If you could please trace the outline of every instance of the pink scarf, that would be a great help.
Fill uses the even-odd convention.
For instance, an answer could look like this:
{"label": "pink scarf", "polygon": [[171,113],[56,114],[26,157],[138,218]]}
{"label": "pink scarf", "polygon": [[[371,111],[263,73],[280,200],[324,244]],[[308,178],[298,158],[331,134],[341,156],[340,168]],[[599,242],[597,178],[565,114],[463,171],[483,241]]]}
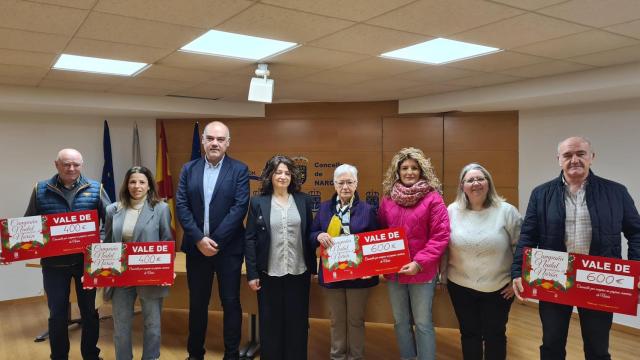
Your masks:
{"label": "pink scarf", "polygon": [[409,187],[404,186],[400,181],[396,182],[393,186],[390,196],[393,201],[400,205],[404,207],[410,207],[414,205],[433,189],[431,186],[429,186],[425,180],[421,180]]}

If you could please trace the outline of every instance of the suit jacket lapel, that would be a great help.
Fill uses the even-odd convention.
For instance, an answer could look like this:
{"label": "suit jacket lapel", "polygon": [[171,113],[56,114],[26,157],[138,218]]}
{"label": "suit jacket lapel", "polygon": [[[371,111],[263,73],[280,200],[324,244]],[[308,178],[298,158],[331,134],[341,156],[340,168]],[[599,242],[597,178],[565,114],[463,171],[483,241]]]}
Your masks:
{"label": "suit jacket lapel", "polygon": [[148,203],[145,201],[137,220],[136,224],[134,228],[132,239],[133,242],[139,242],[140,240],[141,233],[146,225],[151,219],[153,215],[154,210],[150,207]]}
{"label": "suit jacket lapel", "polygon": [[212,201],[212,203],[216,196],[219,191],[222,182],[230,170],[231,166],[231,162],[228,160],[231,159],[227,156],[225,156],[222,163],[214,189],[211,201]]}
{"label": "suit jacket lapel", "polygon": [[204,201],[203,177],[203,176],[205,161],[204,157],[200,159],[199,159],[194,168],[193,178],[194,178],[196,188],[199,194],[199,197],[204,207],[205,206]]}
{"label": "suit jacket lapel", "polygon": [[270,224],[271,198],[272,199],[270,195],[266,196],[265,196],[258,198],[261,200],[259,203],[261,214],[267,230],[268,235],[269,234],[271,233]]}
{"label": "suit jacket lapel", "polygon": [[113,216],[113,222],[112,226],[113,230],[113,242],[122,242],[122,230],[124,222],[125,215],[126,213],[126,209],[122,208],[119,203]]}

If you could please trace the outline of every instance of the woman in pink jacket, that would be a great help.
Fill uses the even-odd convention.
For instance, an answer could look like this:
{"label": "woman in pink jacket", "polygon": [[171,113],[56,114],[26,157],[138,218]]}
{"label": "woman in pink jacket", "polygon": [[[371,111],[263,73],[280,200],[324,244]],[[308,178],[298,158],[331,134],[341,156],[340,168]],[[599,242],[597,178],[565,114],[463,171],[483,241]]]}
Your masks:
{"label": "woman in pink jacket", "polygon": [[[380,206],[378,215],[381,228],[403,227],[408,240],[411,262],[403,266],[397,274],[386,275],[390,301],[395,321],[394,327],[402,359],[435,360],[435,332],[433,327],[431,309],[440,258],[448,244],[450,231],[448,213],[440,193],[441,186],[430,163],[421,150],[414,148],[404,148],[395,155],[387,171],[383,184],[384,197]],[[412,324],[412,319],[415,326],[415,336]]]}

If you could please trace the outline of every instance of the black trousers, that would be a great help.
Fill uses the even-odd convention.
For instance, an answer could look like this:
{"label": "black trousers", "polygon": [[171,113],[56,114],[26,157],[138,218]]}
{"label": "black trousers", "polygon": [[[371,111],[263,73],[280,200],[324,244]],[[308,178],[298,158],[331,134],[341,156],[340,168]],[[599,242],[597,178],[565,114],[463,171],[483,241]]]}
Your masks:
{"label": "black trousers", "polygon": [[[543,342],[540,348],[540,359],[545,360],[564,360],[566,356],[566,344],[570,320],[573,309],[573,306],[552,303],[548,302],[540,301],[539,306],[539,311],[543,332]],[[609,335],[612,323],[613,314],[611,313],[587,309],[578,307],[585,359],[588,360],[610,360],[611,357],[608,351],[609,345]]]}
{"label": "black trousers", "polygon": [[77,297],[77,302],[80,312],[82,325],[81,344],[81,350],[82,358],[86,360],[97,360],[100,350],[97,346],[99,335],[99,317],[95,305],[96,290],[83,290],[81,280],[83,273],[83,264],[68,266],[46,266],[42,268],[44,290],[47,295],[47,302],[50,314],[48,322],[49,340],[52,360],[67,360],[70,346],[68,332],[68,322],[70,287],[71,278],[73,279]]}
{"label": "black trousers", "polygon": [[225,351],[224,359],[238,359],[241,336],[242,312],[239,293],[240,287],[241,268],[243,259],[241,255],[231,255],[206,257],[198,252],[197,254],[187,254],[186,259],[187,278],[189,290],[189,325],[188,348],[189,356],[198,359],[203,359],[205,352],[204,345],[208,322],[208,308],[212,290],[214,275],[217,273],[219,296],[223,310],[223,335]]}
{"label": "black trousers", "polygon": [[307,359],[308,328],[310,276],[308,271],[300,275],[286,275],[282,277],[272,277],[263,273],[260,277],[261,288],[258,292],[261,356],[261,360],[302,360]]}
{"label": "black trousers", "polygon": [[460,327],[462,351],[464,360],[506,360],[506,326],[511,305],[514,298],[507,300],[500,294],[500,290],[493,292],[482,292],[455,284],[449,280],[447,285],[452,302]]}

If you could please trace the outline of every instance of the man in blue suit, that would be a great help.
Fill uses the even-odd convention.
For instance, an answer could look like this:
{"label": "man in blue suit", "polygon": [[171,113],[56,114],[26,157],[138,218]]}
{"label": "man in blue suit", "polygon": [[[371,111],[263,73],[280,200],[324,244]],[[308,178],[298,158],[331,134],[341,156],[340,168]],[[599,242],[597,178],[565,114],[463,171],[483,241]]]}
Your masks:
{"label": "man in blue suit", "polygon": [[219,295],[223,310],[223,334],[225,350],[224,360],[239,359],[239,345],[241,337],[242,312],[239,295],[239,290],[244,244],[244,229],[243,220],[247,211],[249,199],[249,173],[246,164],[225,155],[230,142],[230,132],[226,125],[216,120],[206,125],[203,131],[202,141],[205,156],[187,163],[182,168],[176,199],[177,217],[184,231],[181,250],[186,253],[186,264],[189,293],[189,314],[188,359],[203,359],[205,352],[204,344],[207,326],[209,301],[215,273],[218,278]]}

